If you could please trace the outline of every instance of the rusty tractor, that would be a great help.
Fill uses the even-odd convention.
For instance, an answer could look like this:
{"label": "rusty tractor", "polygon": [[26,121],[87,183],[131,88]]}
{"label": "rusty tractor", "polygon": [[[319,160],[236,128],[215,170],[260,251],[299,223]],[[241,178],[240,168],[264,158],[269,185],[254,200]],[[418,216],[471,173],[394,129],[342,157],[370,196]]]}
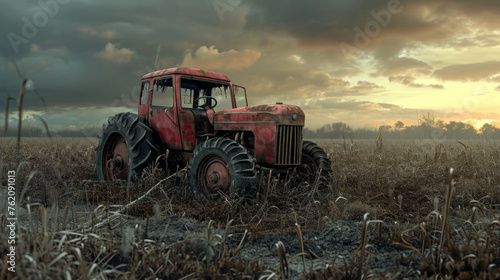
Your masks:
{"label": "rusty tractor", "polygon": [[259,179],[258,173],[272,168],[274,174],[295,174],[295,178],[313,183],[328,184],[331,177],[331,163],[324,150],[312,142],[303,140],[304,113],[299,107],[280,103],[270,105],[248,106],[246,88],[231,83],[228,77],[214,72],[191,68],[170,68],[146,74],[142,77],[138,113],[121,113],[109,118],[108,123],[104,125],[97,149],[96,163],[99,180],[125,180],[129,182],[139,177],[145,168],[157,162],[163,156],[167,159],[164,165],[170,172],[186,166],[189,185],[195,197],[201,196],[208,197],[222,193],[227,194],[234,193],[241,196],[251,196],[255,194]]}

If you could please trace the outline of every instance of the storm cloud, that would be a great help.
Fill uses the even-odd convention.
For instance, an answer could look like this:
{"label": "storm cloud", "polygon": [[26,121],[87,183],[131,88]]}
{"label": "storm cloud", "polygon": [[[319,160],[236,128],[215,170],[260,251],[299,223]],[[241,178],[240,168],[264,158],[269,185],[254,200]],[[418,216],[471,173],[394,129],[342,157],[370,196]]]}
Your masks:
{"label": "storm cloud", "polygon": [[[495,89],[500,87],[498,53],[500,25],[500,2],[491,0],[472,1],[432,0],[406,1],[389,0],[373,1],[366,0],[274,1],[255,0],[173,1],[152,0],[139,3],[132,1],[21,0],[4,2],[0,28],[0,102],[5,103],[6,97],[18,95],[21,81],[9,57],[13,60],[46,101],[47,109],[32,90],[25,97],[26,109],[45,118],[51,127],[98,125],[109,115],[125,110],[135,111],[140,77],[156,69],[179,66],[203,68],[227,75],[236,83],[246,86],[251,104],[273,103],[277,101],[304,106],[308,127],[320,127],[326,123],[342,121],[361,126],[370,126],[396,118],[409,122],[416,121],[415,112],[446,112],[450,103],[468,99],[476,83],[488,83]],[[479,103],[477,115],[492,113],[490,107]],[[490,105],[500,101],[496,95],[489,95],[490,100],[480,100]],[[427,102],[432,94],[440,97],[435,102]]]}

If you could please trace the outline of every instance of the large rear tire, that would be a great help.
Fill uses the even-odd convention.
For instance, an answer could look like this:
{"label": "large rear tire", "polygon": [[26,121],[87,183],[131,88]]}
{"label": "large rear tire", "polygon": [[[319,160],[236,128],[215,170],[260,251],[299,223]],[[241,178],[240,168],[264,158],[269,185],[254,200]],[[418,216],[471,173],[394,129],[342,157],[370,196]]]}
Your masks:
{"label": "large rear tire", "polygon": [[211,138],[198,145],[194,151],[192,156],[188,162],[187,167],[188,181],[194,197],[197,198],[204,197],[217,197],[219,192],[229,195],[233,193],[239,196],[253,196],[256,192],[258,181],[255,164],[245,147],[244,147],[234,140],[226,138]]}
{"label": "large rear tire", "polygon": [[154,141],[153,130],[144,123],[138,115],[131,113],[121,113],[109,118],[107,125],[103,125],[103,132],[99,140],[99,144],[97,148],[96,164],[98,176],[100,180],[125,180],[129,183],[140,176],[142,172],[145,168],[153,163],[160,153],[160,148]]}
{"label": "large rear tire", "polygon": [[304,140],[302,148],[302,156],[301,163],[296,170],[299,180],[303,182],[307,182],[312,185],[317,183],[319,187],[328,187],[332,182],[332,171],[331,162],[327,155],[325,151],[315,143],[310,141]]}

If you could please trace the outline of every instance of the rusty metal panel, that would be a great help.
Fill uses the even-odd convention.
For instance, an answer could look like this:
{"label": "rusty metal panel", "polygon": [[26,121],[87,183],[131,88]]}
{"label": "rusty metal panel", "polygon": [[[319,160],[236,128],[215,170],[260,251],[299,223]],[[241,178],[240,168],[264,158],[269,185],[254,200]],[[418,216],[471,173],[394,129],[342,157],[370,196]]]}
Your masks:
{"label": "rusty metal panel", "polygon": [[[260,105],[258,106],[252,106],[236,108],[218,112],[215,115],[215,123],[224,126],[224,124],[239,123],[245,123],[253,122],[257,124],[260,122],[272,122],[276,124],[301,125],[304,125],[305,119],[304,112],[299,107],[290,105]],[[295,120],[291,117],[295,115]]]}
{"label": "rusty metal panel", "polygon": [[179,110],[179,120],[181,129],[182,141],[183,149],[189,151],[193,151],[196,147],[198,143],[195,137],[195,119],[192,111],[187,109],[186,110],[182,109],[184,110]]}
{"label": "rusty metal panel", "polygon": [[176,124],[169,118],[165,112],[165,110],[175,110],[175,108],[169,108],[171,109],[163,108],[152,108],[151,113],[149,120],[149,123],[152,128],[157,131],[159,135],[163,142],[167,142],[170,149],[182,149],[182,142],[178,124]]}
{"label": "rusty metal panel", "polygon": [[295,165],[300,163],[301,155],[302,128],[304,124],[305,118],[303,111],[299,107],[288,105],[277,104],[275,105],[269,105],[251,106],[243,108],[237,108],[214,113],[214,129],[218,131],[252,131],[255,137],[254,153],[257,161],[260,165],[268,167],[278,165]]}
{"label": "rusty metal panel", "polygon": [[253,131],[255,140],[254,146],[255,156],[256,159],[259,164],[265,166],[273,166],[275,159],[275,145],[277,132],[277,128],[275,124],[270,124],[254,125],[248,124],[246,130]]}

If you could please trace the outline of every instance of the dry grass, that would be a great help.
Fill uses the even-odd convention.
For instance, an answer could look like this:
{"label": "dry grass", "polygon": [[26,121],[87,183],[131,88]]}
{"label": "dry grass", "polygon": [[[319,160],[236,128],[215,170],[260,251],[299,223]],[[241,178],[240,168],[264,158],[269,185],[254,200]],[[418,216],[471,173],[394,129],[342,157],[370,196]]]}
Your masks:
{"label": "dry grass", "polygon": [[[16,278],[23,279],[112,279],[121,278],[152,279],[158,278],[165,279],[178,279],[206,277],[222,277],[234,279],[241,279],[246,275],[253,275],[257,277],[272,275],[273,271],[267,270],[257,261],[249,261],[235,260],[234,256],[237,252],[227,249],[224,238],[218,235],[214,236],[210,234],[211,224],[207,229],[207,236],[201,237],[188,237],[183,241],[172,244],[159,244],[152,240],[138,238],[138,231],[128,227],[121,238],[113,237],[111,233],[106,231],[82,230],[67,230],[58,226],[56,208],[49,210],[41,206],[36,213],[30,213],[30,226],[22,226],[18,228],[16,253],[17,257],[15,274],[9,272],[5,265],[0,271],[0,279]],[[3,212],[0,216],[3,237],[8,234],[6,216]],[[3,251],[9,246],[4,238],[0,247]],[[53,223],[49,222],[53,216]]]}
{"label": "dry grass", "polygon": [[[337,219],[360,219],[369,211],[371,219],[394,223],[420,225],[410,230],[395,230],[390,238],[401,245],[414,247],[422,260],[422,273],[454,276],[470,267],[478,275],[495,275],[493,264],[500,259],[500,246],[498,219],[500,176],[500,146],[497,142],[445,143],[429,143],[393,142],[384,140],[355,142],[349,146],[330,141],[319,143],[327,150],[333,163],[333,169],[338,171],[331,188],[319,189],[315,186],[303,185],[297,186],[290,180],[283,182],[264,174],[257,199],[222,197],[218,200],[204,201],[192,200],[183,175],[162,181],[167,176],[161,169],[151,168],[127,192],[123,182],[98,182],[95,169],[95,139],[22,139],[21,148],[17,153],[15,139],[0,138],[0,153],[3,164],[2,176],[9,170],[18,170],[18,185],[23,193],[23,208],[28,206],[27,198],[44,206],[32,213],[33,225],[20,227],[20,267],[27,270],[38,270],[39,276],[87,278],[132,277],[139,278],[166,277],[172,279],[208,276],[233,277],[232,272],[241,277],[247,273],[255,276],[284,277],[286,270],[286,258],[276,261],[282,263],[282,273],[264,268],[258,261],[248,262],[235,258],[236,252],[227,249],[221,236],[210,235],[210,226],[225,228],[238,232],[248,232],[243,242],[256,239],[265,234],[297,234],[300,241],[302,230],[318,229]],[[205,239],[190,239],[174,244],[158,244],[146,239],[138,239],[133,231],[122,235],[122,239],[111,236],[110,228],[121,222],[128,215],[146,217],[175,215],[211,222]],[[325,271],[309,272],[306,277],[322,279],[326,277],[340,278],[344,277],[367,278],[375,276],[362,269],[366,260],[363,242],[351,261],[343,268],[329,267]],[[61,207],[70,209],[65,227],[58,223],[44,225],[50,215],[55,215],[55,201]],[[448,199],[445,190],[450,167],[455,169],[452,199]],[[468,227],[454,229],[444,218],[462,219]],[[156,184],[155,189],[125,211],[120,207],[141,197]],[[74,205],[87,205],[87,213],[76,213]],[[446,238],[441,242],[435,240],[436,236]],[[2,248],[6,248],[5,240],[1,240]],[[2,185],[7,185],[3,176]]]}
{"label": "dry grass", "polygon": [[417,223],[422,222],[429,213],[433,210],[437,200],[438,207],[444,204],[444,195],[443,191],[449,168],[454,168],[456,185],[454,197],[450,208],[456,213],[461,211],[461,218],[465,218],[471,214],[470,200],[478,200],[491,208],[497,207],[500,200],[498,189],[500,185],[500,176],[498,166],[500,162],[500,143],[472,142],[465,148],[460,144],[454,141],[437,144],[431,142],[414,144],[409,141],[385,141],[382,149],[373,141],[359,142],[351,148],[343,149],[341,144],[331,143],[326,146],[334,165],[334,169],[339,171],[337,190],[351,202],[358,201],[363,204],[376,208],[380,212],[377,217],[384,220]]}

